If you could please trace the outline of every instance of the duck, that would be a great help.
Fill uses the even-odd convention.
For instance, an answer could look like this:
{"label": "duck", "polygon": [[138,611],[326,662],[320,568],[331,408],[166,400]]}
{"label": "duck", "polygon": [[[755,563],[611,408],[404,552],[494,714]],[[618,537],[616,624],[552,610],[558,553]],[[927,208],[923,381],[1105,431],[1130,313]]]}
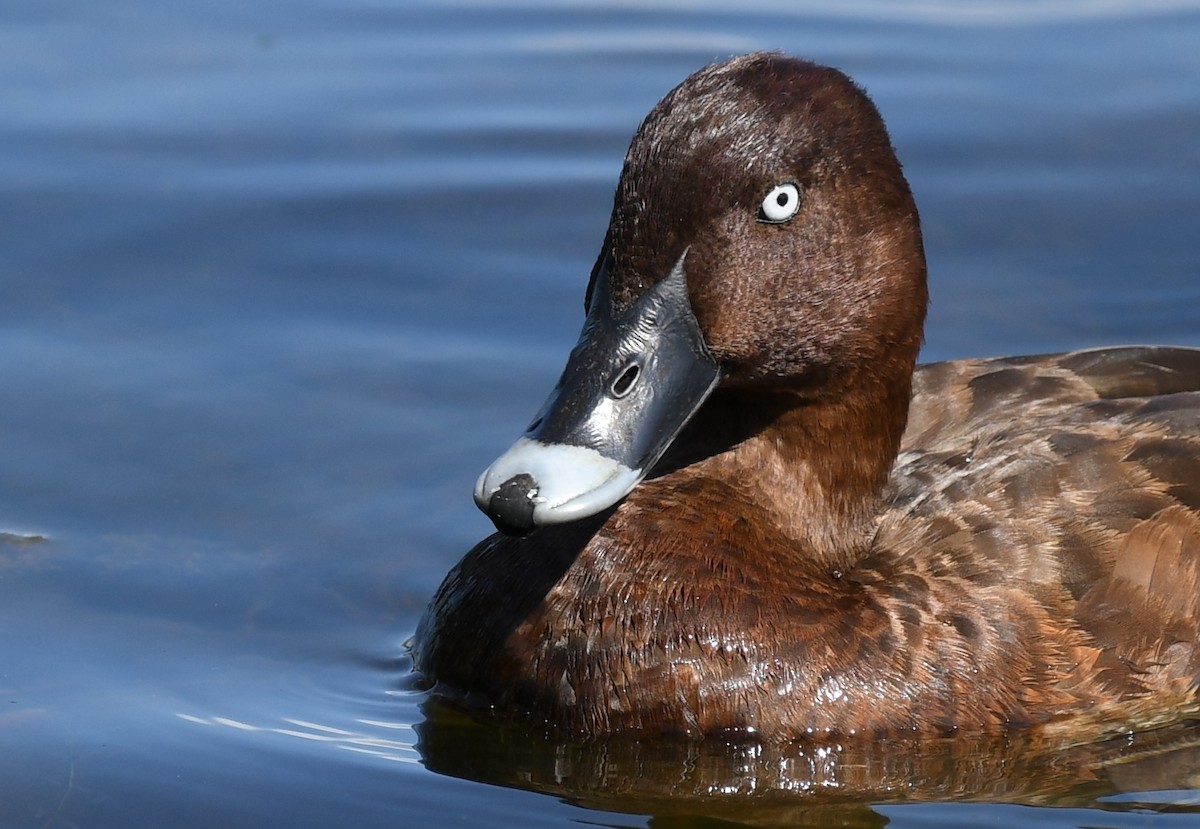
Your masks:
{"label": "duck", "polygon": [[415,677],[436,698],[574,734],[748,738],[778,742],[832,736],[991,733],[1019,727],[1085,735],[1148,727],[1196,715],[1200,680],[1200,348],[1125,346],[1030,356],[954,360],[917,365],[929,295],[919,213],[881,115],[863,89],[839,70],[778,53],[753,53],[704,67],[675,87],[650,111],[632,138],[617,185],[609,224],[585,291],[583,329],[557,384],[523,435],[480,476],[473,498],[498,527],[448,573],[419,622],[410,646]]}

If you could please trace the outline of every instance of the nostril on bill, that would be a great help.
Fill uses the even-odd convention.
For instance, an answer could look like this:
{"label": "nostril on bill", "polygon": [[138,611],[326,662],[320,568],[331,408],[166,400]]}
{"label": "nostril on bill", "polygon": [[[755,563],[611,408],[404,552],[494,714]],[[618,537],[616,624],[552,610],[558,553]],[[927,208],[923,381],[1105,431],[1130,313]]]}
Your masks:
{"label": "nostril on bill", "polygon": [[636,382],[640,372],[640,367],[636,363],[627,367],[617,379],[612,384],[611,390],[614,397],[619,398],[627,394],[632,388]]}

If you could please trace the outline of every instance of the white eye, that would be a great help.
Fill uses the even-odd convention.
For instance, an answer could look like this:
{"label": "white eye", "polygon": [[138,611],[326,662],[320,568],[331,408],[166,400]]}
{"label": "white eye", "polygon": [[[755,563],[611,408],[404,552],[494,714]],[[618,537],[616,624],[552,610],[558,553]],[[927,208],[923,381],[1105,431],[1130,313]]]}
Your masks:
{"label": "white eye", "polygon": [[799,187],[790,182],[777,185],[771,189],[762,202],[757,217],[759,221],[769,223],[782,223],[793,217],[798,210],[800,201]]}

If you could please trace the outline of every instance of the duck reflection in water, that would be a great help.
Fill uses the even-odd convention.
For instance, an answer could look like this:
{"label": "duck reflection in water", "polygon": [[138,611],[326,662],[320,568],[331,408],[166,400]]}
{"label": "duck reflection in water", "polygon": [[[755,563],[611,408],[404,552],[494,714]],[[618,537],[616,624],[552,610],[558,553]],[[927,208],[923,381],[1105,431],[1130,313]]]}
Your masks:
{"label": "duck reflection in water", "polygon": [[876,803],[963,800],[1093,808],[1105,800],[1143,806],[1168,804],[1174,813],[1200,813],[1200,805],[1186,793],[1200,781],[1200,726],[1183,724],[1103,741],[1071,744],[1063,739],[1049,739],[1037,729],[1018,729],[988,734],[957,734],[951,737],[895,736],[885,739],[810,739],[788,742],[750,740],[677,740],[616,734],[603,737],[581,737],[478,713],[469,716],[443,698],[431,697],[424,704],[425,721],[416,726],[418,751],[426,767],[441,774],[552,795],[588,809],[654,815],[656,827],[673,816],[706,817],[738,825],[823,826],[884,826],[886,822]]}

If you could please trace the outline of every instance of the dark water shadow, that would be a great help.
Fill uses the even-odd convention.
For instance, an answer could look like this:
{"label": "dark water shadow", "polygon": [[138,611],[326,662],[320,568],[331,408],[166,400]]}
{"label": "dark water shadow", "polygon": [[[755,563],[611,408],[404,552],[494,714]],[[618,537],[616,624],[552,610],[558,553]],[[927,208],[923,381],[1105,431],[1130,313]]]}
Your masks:
{"label": "dark water shadow", "polygon": [[651,826],[700,825],[880,827],[889,822],[871,804],[926,802],[981,802],[1120,810],[1151,809],[1200,815],[1200,795],[1164,805],[1128,793],[1195,789],[1200,778],[1200,722],[1184,723],[1154,731],[1079,746],[1027,732],[931,739],[846,740],[801,742],[784,745],[632,738],[574,739],[560,734],[467,713],[442,700],[430,697],[422,706],[424,721],[416,726],[418,752],[427,769],[443,775],[551,795],[583,808],[652,816]]}

